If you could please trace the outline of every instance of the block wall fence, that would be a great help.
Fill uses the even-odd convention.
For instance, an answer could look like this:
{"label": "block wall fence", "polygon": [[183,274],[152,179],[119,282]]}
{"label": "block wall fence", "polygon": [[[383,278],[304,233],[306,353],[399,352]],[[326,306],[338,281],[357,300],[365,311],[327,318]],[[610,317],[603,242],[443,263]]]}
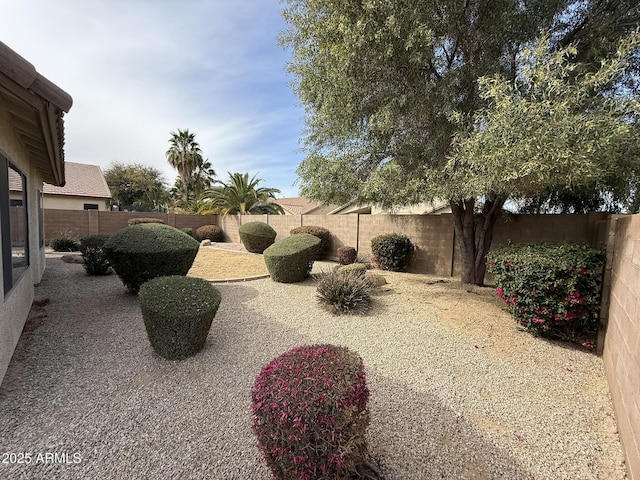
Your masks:
{"label": "block wall fence", "polygon": [[[503,215],[495,225],[493,247],[508,242],[550,242],[585,243],[607,247],[607,264],[604,276],[601,337],[598,343],[610,388],[628,472],[631,480],[640,480],[640,215],[626,216],[611,216],[602,212],[582,215]],[[239,242],[238,228],[244,223],[251,221],[263,221],[276,229],[277,241],[288,236],[291,229],[305,225],[323,226],[332,233],[333,244],[329,259],[337,260],[337,249],[343,245],[355,247],[363,256],[371,255],[371,238],[386,233],[401,233],[407,235],[417,247],[409,272],[451,277],[460,275],[459,256],[450,214],[436,215],[292,215],[210,216],[125,212],[60,210],[45,209],[43,217],[46,242],[65,231],[80,237],[97,233],[113,233],[126,226],[129,219],[135,217],[153,217],[162,219],[167,224],[178,228],[217,224],[224,230],[225,241]]]}

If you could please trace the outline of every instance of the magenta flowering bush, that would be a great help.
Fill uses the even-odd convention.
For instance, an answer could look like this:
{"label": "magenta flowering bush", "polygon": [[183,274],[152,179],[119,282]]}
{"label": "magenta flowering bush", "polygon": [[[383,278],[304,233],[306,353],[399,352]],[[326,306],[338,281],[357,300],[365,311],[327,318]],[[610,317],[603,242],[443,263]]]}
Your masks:
{"label": "magenta flowering bush", "polygon": [[521,325],[527,330],[540,335],[580,343],[589,348],[593,348],[597,336],[602,274],[606,257],[603,251],[586,245],[562,244],[509,244],[493,250],[487,256],[487,270],[495,275],[498,296],[503,299],[510,312]]}
{"label": "magenta flowering bush", "polygon": [[274,477],[279,480],[290,479],[300,480],[350,478],[366,452],[365,432],[369,422],[367,403],[369,395],[362,358],[345,347],[326,344],[297,347],[277,357],[264,366],[256,378],[252,391],[253,430],[258,440],[258,445]]}

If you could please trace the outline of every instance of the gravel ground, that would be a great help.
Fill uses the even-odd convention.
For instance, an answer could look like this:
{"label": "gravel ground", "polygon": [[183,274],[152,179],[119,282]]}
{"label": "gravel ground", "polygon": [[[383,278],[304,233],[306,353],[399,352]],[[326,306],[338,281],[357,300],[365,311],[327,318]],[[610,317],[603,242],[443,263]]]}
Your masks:
{"label": "gravel ground", "polygon": [[250,390],[256,375],[268,360],[297,345],[329,342],[348,346],[363,356],[370,390],[371,424],[368,431],[369,451],[387,480],[434,479],[625,479],[624,467],[601,359],[593,354],[563,344],[541,340],[519,331],[487,291],[464,292],[429,276],[385,273],[389,287],[375,296],[372,311],[364,317],[333,317],[317,306],[313,280],[291,285],[277,284],[268,279],[216,285],[224,298],[203,352],[180,362],[165,360],[155,355],[147,340],[136,296],[128,294],[116,276],[87,277],[81,265],[64,263],[51,255],[43,280],[36,290],[36,299],[48,305],[34,308],[0,390],[0,478],[201,479],[267,479],[271,477],[259,454],[250,427]]}

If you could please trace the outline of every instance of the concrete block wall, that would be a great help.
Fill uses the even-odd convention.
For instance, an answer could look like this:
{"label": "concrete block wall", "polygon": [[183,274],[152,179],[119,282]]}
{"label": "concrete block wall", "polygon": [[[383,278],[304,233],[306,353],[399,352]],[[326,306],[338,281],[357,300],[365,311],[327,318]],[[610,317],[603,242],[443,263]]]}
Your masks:
{"label": "concrete block wall", "polygon": [[331,233],[331,250],[327,255],[327,259],[337,261],[339,257],[337,251],[341,246],[349,246],[357,248],[359,227],[359,218],[363,218],[356,215],[303,215],[302,220],[303,226],[318,226],[328,229]]}
{"label": "concrete block wall", "polygon": [[610,272],[610,294],[608,300],[608,322],[604,344],[603,359],[613,401],[620,438],[625,457],[630,480],[640,480],[640,214],[629,217],[612,219],[615,231],[613,256]]}

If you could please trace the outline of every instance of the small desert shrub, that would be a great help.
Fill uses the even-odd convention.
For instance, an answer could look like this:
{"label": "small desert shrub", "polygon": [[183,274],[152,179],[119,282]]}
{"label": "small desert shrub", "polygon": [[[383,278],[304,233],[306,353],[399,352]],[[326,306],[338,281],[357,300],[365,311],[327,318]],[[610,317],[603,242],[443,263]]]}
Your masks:
{"label": "small desert shrub", "polygon": [[411,257],[415,247],[407,236],[394,233],[377,236],[371,240],[372,252],[376,263],[380,269],[392,271],[405,271],[411,261]]}
{"label": "small desert shrub", "polygon": [[272,280],[282,283],[293,283],[303,281],[308,275],[311,270],[314,261],[317,257],[320,245],[320,239],[310,234],[296,234],[275,243],[266,249],[263,254],[266,265]]}
{"label": "small desert shrub", "polygon": [[342,265],[346,265],[351,264],[356,262],[357,258],[357,250],[353,247],[347,246],[343,246],[338,248],[337,252],[339,257],[339,263]]}
{"label": "small desert shrub", "polygon": [[263,253],[265,249],[274,244],[277,233],[274,229],[264,222],[255,221],[244,224],[239,227],[239,235],[242,243],[246,249],[248,251],[252,253]]}
{"label": "small desert shrub", "polygon": [[369,308],[371,300],[371,285],[365,277],[366,267],[361,273],[358,269],[342,270],[348,267],[343,267],[324,273],[318,276],[317,296],[319,302],[331,311],[334,315],[347,314],[363,314],[367,312]]}
{"label": "small desert shrub", "polygon": [[327,344],[297,347],[279,356],[263,367],[256,378],[252,391],[253,430],[258,440],[258,445],[275,479],[342,479],[355,478],[356,468],[361,463],[366,451],[365,433],[369,422],[369,413],[367,405],[369,394],[363,362],[360,356],[344,347]]}
{"label": "small desert shrub", "polygon": [[303,233],[314,235],[320,239],[320,250],[318,254],[318,260],[325,258],[331,250],[331,234],[329,230],[323,227],[317,226],[300,226],[302,227],[297,227],[291,230],[290,233],[292,235]]}
{"label": "small desert shrub", "polygon": [[210,224],[212,225],[204,225],[197,228],[195,232],[194,236],[196,240],[201,241],[207,239],[213,242],[223,242],[223,230],[219,226]]}
{"label": "small desert shrub", "polygon": [[146,331],[150,342],[156,353],[167,359],[182,359],[194,354],[204,347],[211,324],[221,301],[221,294],[208,282],[199,278],[180,276],[167,276],[153,279],[140,286],[139,299]]}
{"label": "small desert shrub", "polygon": [[67,231],[63,231],[57,236],[52,239],[49,244],[52,249],[57,252],[65,252],[78,251],[80,248],[80,244],[77,238],[71,233]]}
{"label": "small desert shrub", "polygon": [[128,226],[130,226],[139,224],[152,223],[156,223],[165,224],[165,221],[159,218],[152,218],[139,217],[135,218],[132,218],[128,220]]}
{"label": "small desert shrub", "polygon": [[352,264],[338,266],[336,269],[340,272],[351,272],[363,276],[367,273],[367,265],[360,263],[350,263]]}
{"label": "small desert shrub", "polygon": [[104,250],[104,245],[111,235],[107,234],[98,234],[80,238],[80,250],[83,258],[85,271],[90,275],[105,275],[110,273],[111,269],[106,252]]}
{"label": "small desert shrub", "polygon": [[146,223],[127,227],[112,235],[104,246],[111,266],[119,276],[126,287],[132,292],[137,293],[143,283],[155,277],[175,275],[185,275],[191,267],[199,249],[199,245],[197,241],[188,235],[173,227],[157,223]]}
{"label": "small desert shrub", "polygon": [[589,348],[594,346],[599,324],[600,294],[605,255],[603,251],[586,245],[552,244],[510,244],[491,250],[487,256],[487,270],[495,275],[498,296],[502,298],[513,316],[527,331],[543,336],[577,342]]}
{"label": "small desert shrub", "polygon": [[189,227],[184,227],[179,229],[181,231],[192,237],[194,237],[194,233],[193,228]]}

